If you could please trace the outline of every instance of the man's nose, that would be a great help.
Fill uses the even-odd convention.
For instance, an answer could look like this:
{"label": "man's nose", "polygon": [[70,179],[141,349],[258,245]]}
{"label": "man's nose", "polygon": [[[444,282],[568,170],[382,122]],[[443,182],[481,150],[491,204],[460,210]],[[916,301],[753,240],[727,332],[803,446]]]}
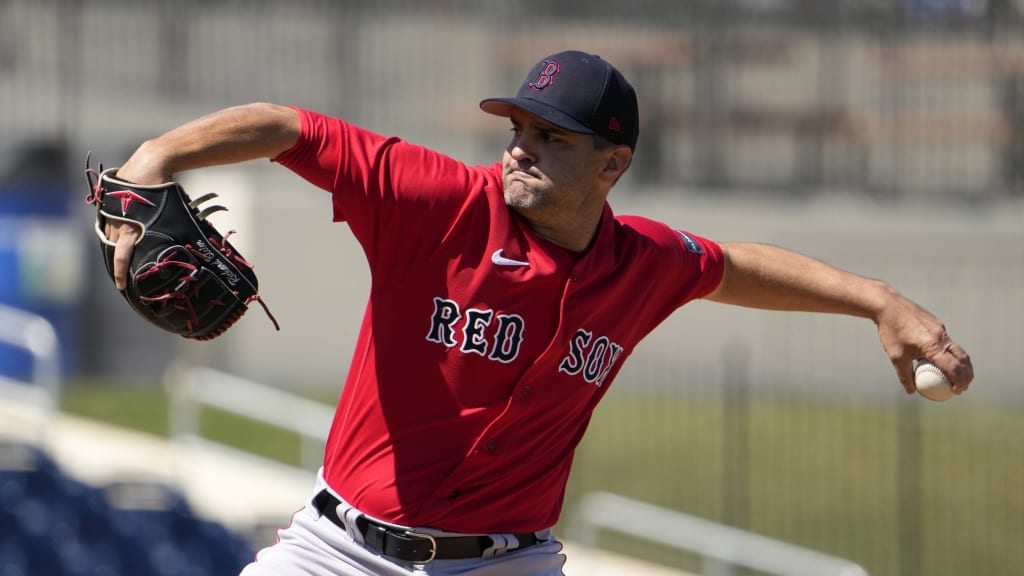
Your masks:
{"label": "man's nose", "polygon": [[530,147],[520,138],[514,140],[510,143],[508,151],[512,158],[518,161],[534,161],[535,159],[533,155],[530,151]]}

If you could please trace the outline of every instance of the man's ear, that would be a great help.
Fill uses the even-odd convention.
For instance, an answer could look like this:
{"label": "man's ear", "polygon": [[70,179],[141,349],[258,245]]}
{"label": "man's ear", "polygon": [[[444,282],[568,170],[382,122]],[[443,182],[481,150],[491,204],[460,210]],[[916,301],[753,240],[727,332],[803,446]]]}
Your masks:
{"label": "man's ear", "polygon": [[602,169],[601,178],[615,182],[629,166],[632,158],[632,152],[628,146],[617,146],[611,150]]}

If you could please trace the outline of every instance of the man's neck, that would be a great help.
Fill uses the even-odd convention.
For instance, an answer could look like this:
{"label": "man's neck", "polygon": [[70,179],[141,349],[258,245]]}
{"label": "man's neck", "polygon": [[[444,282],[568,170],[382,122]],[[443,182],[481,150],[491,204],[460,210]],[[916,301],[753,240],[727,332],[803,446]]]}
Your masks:
{"label": "man's neck", "polygon": [[588,249],[597,233],[603,211],[594,216],[579,218],[570,225],[562,225],[554,226],[532,219],[525,215],[519,214],[527,225],[535,234],[548,242],[572,252],[580,253]]}

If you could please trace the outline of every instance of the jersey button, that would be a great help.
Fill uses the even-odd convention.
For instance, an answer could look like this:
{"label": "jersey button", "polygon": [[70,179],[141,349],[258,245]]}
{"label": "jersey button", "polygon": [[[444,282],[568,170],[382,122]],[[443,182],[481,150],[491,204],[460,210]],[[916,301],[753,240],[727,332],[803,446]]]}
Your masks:
{"label": "jersey button", "polygon": [[524,398],[528,396],[531,392],[531,386],[527,385],[522,388],[521,394]]}
{"label": "jersey button", "polygon": [[497,441],[493,439],[492,439],[487,442],[487,447],[489,451],[493,451],[496,450],[497,446]]}

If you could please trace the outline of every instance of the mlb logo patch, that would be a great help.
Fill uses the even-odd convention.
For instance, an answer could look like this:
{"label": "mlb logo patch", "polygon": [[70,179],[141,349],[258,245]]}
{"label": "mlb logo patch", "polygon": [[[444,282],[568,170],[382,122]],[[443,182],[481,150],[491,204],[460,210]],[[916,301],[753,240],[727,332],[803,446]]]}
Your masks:
{"label": "mlb logo patch", "polygon": [[702,247],[692,238],[684,232],[680,230],[676,230],[677,234],[681,237],[686,248],[689,252],[700,255],[704,254]]}

